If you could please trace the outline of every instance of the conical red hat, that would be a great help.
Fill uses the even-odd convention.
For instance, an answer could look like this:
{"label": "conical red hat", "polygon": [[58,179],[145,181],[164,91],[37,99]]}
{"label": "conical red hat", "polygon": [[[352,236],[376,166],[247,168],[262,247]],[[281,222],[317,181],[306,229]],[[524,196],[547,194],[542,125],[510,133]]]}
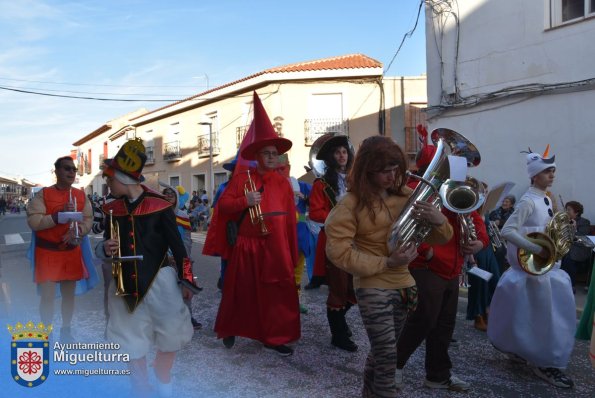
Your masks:
{"label": "conical red hat", "polygon": [[254,141],[244,148],[241,153],[242,157],[247,160],[256,160],[256,153],[262,148],[268,146],[275,146],[279,154],[282,154],[288,151],[292,146],[292,142],[287,139],[279,137],[274,128],[256,92],[254,92],[253,97],[254,117],[250,129],[254,129]]}

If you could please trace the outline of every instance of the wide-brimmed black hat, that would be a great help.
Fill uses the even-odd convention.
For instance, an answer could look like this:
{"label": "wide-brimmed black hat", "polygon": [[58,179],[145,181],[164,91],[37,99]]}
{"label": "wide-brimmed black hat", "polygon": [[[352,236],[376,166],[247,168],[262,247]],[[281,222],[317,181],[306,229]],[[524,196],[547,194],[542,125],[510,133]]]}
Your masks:
{"label": "wide-brimmed black hat", "polygon": [[327,160],[329,155],[332,154],[333,149],[340,146],[344,146],[346,148],[350,151],[351,145],[349,139],[346,135],[335,135],[324,142],[316,156],[316,159],[321,160]]}

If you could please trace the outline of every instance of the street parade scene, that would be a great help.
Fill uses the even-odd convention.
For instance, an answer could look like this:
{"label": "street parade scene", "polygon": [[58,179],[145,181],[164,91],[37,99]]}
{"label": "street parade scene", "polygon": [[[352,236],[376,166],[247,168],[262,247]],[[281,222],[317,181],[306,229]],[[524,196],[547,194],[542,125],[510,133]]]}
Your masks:
{"label": "street parade scene", "polygon": [[[109,1],[104,4],[35,0],[13,3],[0,0],[1,17],[16,35],[0,59],[0,94],[5,99],[0,166],[0,375],[3,397],[381,397],[595,397],[595,224],[595,186],[592,181],[593,114],[585,111],[595,100],[595,52],[584,54],[595,29],[595,1],[550,0],[521,5],[514,0],[469,2],[453,0],[378,1],[365,6],[357,2],[271,4]],[[230,52],[219,60],[221,48],[237,52],[233,58],[263,58],[235,68]],[[349,26],[327,26],[329,14],[346,18]],[[114,65],[100,65],[121,50],[130,52]],[[187,72],[202,82],[193,86],[178,77]],[[80,47],[80,66],[64,62]],[[52,51],[65,57],[50,68]],[[215,32],[222,23],[236,25],[227,32]],[[190,48],[202,55],[181,55]],[[195,35],[212,39],[197,44]],[[311,33],[302,30],[319,20]]]}

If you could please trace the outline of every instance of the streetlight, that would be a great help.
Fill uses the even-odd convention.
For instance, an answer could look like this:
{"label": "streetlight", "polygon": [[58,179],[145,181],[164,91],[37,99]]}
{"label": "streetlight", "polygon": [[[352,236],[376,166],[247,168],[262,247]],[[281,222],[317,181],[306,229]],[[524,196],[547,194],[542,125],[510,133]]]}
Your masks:
{"label": "streetlight", "polygon": [[[214,187],[213,159],[213,149],[212,142],[213,144],[212,135],[212,123],[208,122],[200,122],[197,124],[201,125],[205,125],[209,127],[209,173],[210,185],[211,195],[208,195],[211,200],[213,197]],[[212,200],[211,201],[212,204]]]}

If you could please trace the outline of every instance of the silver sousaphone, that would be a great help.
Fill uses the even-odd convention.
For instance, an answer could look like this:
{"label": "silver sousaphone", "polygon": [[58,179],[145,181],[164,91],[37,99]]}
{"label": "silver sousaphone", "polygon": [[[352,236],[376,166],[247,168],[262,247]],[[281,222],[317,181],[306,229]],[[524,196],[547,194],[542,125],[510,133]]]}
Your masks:
{"label": "silver sousaphone", "polygon": [[[408,172],[410,176],[421,181],[410,197],[401,213],[391,227],[387,243],[390,252],[412,244],[418,247],[425,239],[433,227],[430,224],[413,216],[413,203],[420,201],[428,202],[439,208],[444,203],[447,208],[458,213],[470,212],[480,207],[485,197],[483,191],[477,192],[469,188],[469,185],[482,185],[475,181],[467,181],[463,183],[449,181],[450,169],[448,155],[465,157],[467,161],[467,166],[472,168],[480,164],[481,157],[477,147],[462,135],[452,130],[444,128],[432,130],[431,138],[436,148],[436,152],[429,165],[422,177],[416,176]],[[446,182],[446,186],[443,190],[442,187]],[[442,196],[440,192],[442,188]]]}

